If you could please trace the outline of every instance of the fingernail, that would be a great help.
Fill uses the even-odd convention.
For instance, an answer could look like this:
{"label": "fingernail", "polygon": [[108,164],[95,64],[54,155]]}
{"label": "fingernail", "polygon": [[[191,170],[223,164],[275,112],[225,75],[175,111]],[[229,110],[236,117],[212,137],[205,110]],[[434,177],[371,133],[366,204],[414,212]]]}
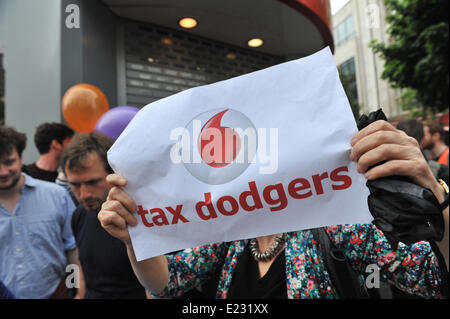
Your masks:
{"label": "fingernail", "polygon": [[355,145],[358,140],[359,139],[353,138],[352,138],[350,142],[350,145],[353,146]]}

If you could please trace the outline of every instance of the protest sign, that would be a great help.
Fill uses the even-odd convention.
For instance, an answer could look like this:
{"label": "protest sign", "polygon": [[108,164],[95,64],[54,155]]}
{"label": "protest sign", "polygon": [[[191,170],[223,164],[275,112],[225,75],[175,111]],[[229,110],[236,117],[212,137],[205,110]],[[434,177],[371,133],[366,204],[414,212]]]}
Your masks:
{"label": "protest sign", "polygon": [[136,256],[138,261],[158,255],[203,244],[251,238],[259,236],[338,224],[368,223],[372,220],[367,204],[368,192],[363,174],[357,173],[356,163],[349,161],[350,141],[357,129],[348,100],[339,79],[339,75],[329,48],[325,48],[313,55],[224,81],[187,90],[150,104],[141,109],[108,152],[108,159],[113,169],[128,179],[128,184],[125,188],[138,205],[138,225],[129,229]]}

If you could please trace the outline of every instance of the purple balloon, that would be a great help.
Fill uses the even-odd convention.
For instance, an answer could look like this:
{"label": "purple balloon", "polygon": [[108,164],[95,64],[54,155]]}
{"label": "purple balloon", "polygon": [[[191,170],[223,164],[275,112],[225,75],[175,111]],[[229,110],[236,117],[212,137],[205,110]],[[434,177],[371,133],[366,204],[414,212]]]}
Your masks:
{"label": "purple balloon", "polygon": [[109,110],[102,115],[97,122],[94,130],[108,136],[113,139],[116,140],[131,120],[139,110],[138,108],[130,106],[118,106]]}

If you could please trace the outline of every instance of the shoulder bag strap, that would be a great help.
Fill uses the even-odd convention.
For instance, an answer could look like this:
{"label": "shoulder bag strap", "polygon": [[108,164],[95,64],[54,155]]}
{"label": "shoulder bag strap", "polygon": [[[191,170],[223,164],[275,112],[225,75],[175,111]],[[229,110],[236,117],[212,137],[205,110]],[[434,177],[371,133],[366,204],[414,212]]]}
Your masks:
{"label": "shoulder bag strap", "polygon": [[357,274],[351,267],[342,249],[338,249],[332,242],[324,228],[311,229],[311,230],[315,239],[318,241],[321,248],[322,255],[325,266],[330,276],[330,278],[340,298],[345,299],[367,299],[368,295],[362,286]]}

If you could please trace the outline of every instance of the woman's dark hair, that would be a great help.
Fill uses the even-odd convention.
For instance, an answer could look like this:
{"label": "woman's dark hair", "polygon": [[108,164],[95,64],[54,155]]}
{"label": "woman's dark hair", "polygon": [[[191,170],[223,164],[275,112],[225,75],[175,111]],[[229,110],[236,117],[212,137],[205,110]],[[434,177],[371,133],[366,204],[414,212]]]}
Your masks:
{"label": "woman's dark hair", "polygon": [[37,127],[36,132],[34,136],[34,141],[37,148],[40,154],[45,154],[49,152],[52,141],[55,140],[61,144],[66,138],[70,138],[74,135],[74,131],[65,124],[57,123],[43,123]]}
{"label": "woman's dark hair", "polygon": [[9,126],[1,125],[0,128],[0,159],[10,155],[15,147],[19,156],[21,158],[24,148],[25,150],[27,138],[25,134],[18,132],[13,128]]}
{"label": "woman's dark hair", "polygon": [[61,165],[63,169],[75,170],[84,168],[83,163],[87,156],[92,153],[96,153],[101,159],[107,173],[114,173],[107,160],[107,152],[114,142],[112,139],[98,132],[92,132],[88,134],[77,133],[64,149],[61,156]]}

